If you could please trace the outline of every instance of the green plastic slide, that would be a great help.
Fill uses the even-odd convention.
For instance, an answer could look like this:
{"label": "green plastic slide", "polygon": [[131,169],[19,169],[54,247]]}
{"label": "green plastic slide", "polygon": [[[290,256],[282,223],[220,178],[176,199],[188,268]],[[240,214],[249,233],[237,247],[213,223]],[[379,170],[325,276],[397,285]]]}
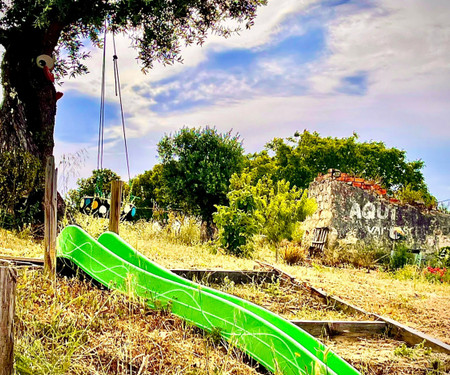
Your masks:
{"label": "green plastic slide", "polygon": [[66,259],[73,263],[91,277],[107,287],[112,288],[144,298],[151,308],[169,308],[172,313],[207,331],[219,330],[223,338],[246,353],[272,372],[282,374],[311,374],[348,375],[360,373],[306,332],[273,313],[252,303],[205,286],[200,285],[178,276],[144,257],[114,233],[104,233],[96,240],[77,226],[67,226],[58,237],[58,257],[62,260]]}

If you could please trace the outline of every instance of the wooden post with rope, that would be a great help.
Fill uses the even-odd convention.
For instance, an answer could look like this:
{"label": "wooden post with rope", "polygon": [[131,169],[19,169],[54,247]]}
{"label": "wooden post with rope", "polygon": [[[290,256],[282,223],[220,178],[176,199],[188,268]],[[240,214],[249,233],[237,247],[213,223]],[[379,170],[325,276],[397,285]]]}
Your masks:
{"label": "wooden post with rope", "polygon": [[48,156],[46,161],[45,180],[44,216],[44,270],[47,275],[54,280],[56,277],[56,246],[57,224],[57,169],[55,169],[55,163],[54,156]]}
{"label": "wooden post with rope", "polygon": [[121,200],[123,181],[111,181],[111,191],[110,212],[109,227],[109,231],[119,234],[119,227],[121,207]]}
{"label": "wooden post with rope", "polygon": [[15,310],[15,295],[17,275],[15,269],[8,267],[0,267],[0,375],[9,375],[13,374],[14,354],[14,334],[13,325]]}

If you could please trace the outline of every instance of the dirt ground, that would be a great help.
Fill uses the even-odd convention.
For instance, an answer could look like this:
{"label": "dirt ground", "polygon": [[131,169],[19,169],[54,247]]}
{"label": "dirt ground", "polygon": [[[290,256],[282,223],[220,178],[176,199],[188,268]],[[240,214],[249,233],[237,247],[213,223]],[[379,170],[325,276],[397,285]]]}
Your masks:
{"label": "dirt ground", "polygon": [[392,319],[423,332],[450,345],[450,284],[435,284],[396,279],[383,272],[343,268],[317,267],[293,267],[281,265],[280,267],[301,281],[306,281],[310,284],[361,308],[368,312],[372,312]]}
{"label": "dirt ground", "polygon": [[[411,348],[406,346],[403,342],[392,339],[384,335],[352,337],[346,336],[324,337],[319,338],[332,350],[350,363],[364,375],[385,375],[389,374],[410,375],[442,375],[450,372],[450,355],[436,353],[421,345]],[[213,286],[258,304],[288,319],[311,320],[332,320],[359,321],[368,320],[367,315],[355,313],[345,313],[314,299],[308,292],[296,289],[286,284],[273,283],[269,284],[256,285],[252,284],[240,285],[227,284]]]}

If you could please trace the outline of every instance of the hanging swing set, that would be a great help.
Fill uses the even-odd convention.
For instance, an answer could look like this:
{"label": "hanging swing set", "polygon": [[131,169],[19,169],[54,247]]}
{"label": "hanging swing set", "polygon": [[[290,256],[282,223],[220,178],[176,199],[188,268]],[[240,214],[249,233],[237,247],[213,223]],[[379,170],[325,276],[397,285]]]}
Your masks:
{"label": "hanging swing set", "polygon": [[[105,111],[105,81],[106,59],[107,26],[105,22],[105,29],[103,49],[101,88],[101,96],[98,141],[97,170],[100,171],[96,179],[94,196],[83,196],[80,203],[80,211],[83,213],[103,218],[108,218],[110,209],[110,199],[103,194],[103,187],[105,182],[103,177],[104,133]],[[114,31],[112,32],[113,52],[113,66],[114,72],[115,94],[119,99],[120,110],[121,114],[121,120],[126,160],[128,176],[128,181],[131,181],[128,150],[126,134],[125,121],[122,98],[118,62],[118,57],[116,47]],[[131,202],[123,204],[121,215],[121,220],[132,220],[136,214],[136,206]],[[130,197],[132,202],[134,197]]]}

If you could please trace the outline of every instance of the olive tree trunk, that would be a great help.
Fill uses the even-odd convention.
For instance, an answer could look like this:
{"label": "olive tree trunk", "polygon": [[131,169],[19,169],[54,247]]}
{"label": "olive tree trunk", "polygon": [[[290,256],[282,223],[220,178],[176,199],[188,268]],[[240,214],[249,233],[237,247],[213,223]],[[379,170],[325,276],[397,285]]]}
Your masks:
{"label": "olive tree trunk", "polygon": [[54,23],[45,31],[38,32],[34,29],[13,33],[8,39],[1,66],[1,74],[3,90],[3,100],[0,112],[0,151],[9,150],[24,150],[40,158],[43,168],[46,157],[53,153],[54,142],[53,138],[56,112],[56,91],[54,85],[44,74],[44,70],[37,65],[36,60],[39,55],[43,54],[52,55],[61,32],[61,27]]}
{"label": "olive tree trunk", "polygon": [[[21,153],[28,153],[40,160],[38,185],[30,191],[24,207],[40,207],[38,212],[33,211],[33,220],[35,224],[43,222],[44,174],[46,156],[53,155],[56,106],[56,91],[53,82],[44,74],[44,69],[37,64],[37,57],[43,54],[52,56],[62,30],[61,26],[56,23],[49,26],[47,30],[41,30],[31,29],[11,32],[7,39],[7,43],[3,42],[5,49],[1,66],[1,81],[3,88],[3,99],[0,110],[0,152],[11,151]],[[18,169],[15,165],[9,167]]]}

